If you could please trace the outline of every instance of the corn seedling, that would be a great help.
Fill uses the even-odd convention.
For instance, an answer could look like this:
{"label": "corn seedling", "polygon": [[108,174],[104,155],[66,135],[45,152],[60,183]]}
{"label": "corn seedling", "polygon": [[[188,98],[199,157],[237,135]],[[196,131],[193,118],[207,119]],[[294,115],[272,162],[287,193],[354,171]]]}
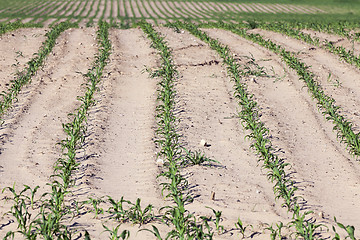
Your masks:
{"label": "corn seedling", "polygon": [[[162,194],[166,193],[164,198],[170,198],[174,201],[174,206],[166,206],[160,209],[165,211],[163,218],[164,222],[173,224],[174,229],[167,233],[166,239],[212,239],[212,234],[204,221],[197,222],[196,217],[185,209],[186,204],[192,202],[192,197],[188,191],[188,182],[180,173],[179,168],[182,163],[182,149],[179,143],[179,137],[176,124],[178,121],[175,116],[174,112],[175,102],[175,93],[174,85],[178,74],[173,63],[171,52],[167,45],[163,37],[154,30],[151,25],[145,22],[137,23],[152,42],[151,46],[158,50],[161,60],[161,65],[159,69],[152,72],[152,77],[158,77],[162,79],[159,83],[158,98],[159,104],[156,109],[156,116],[158,124],[158,128],[156,131],[158,138],[155,142],[159,145],[160,149],[159,155],[163,156],[165,160],[164,166],[167,168],[157,177],[164,177],[170,181],[161,183],[162,189]],[[194,157],[190,154],[192,161],[202,161],[206,160],[202,154]],[[152,230],[147,230],[153,233],[155,237],[159,238],[160,234],[155,226]],[[204,234],[204,223],[209,231]]]}
{"label": "corn seedling", "polygon": [[[89,108],[94,104],[93,95],[97,89],[96,85],[100,81],[104,67],[110,54],[111,46],[108,36],[108,23],[100,22],[98,31],[99,51],[99,55],[96,56],[94,64],[87,74],[88,79],[85,96],[78,98],[82,103],[75,114],[71,114],[73,121],[62,126],[67,135],[66,139],[60,142],[63,154],[63,157],[59,158],[54,167],[54,174],[51,176],[53,181],[47,185],[51,188],[51,191],[44,193],[39,200],[39,213],[31,220],[29,220],[31,216],[28,205],[34,206],[34,197],[37,187],[32,190],[27,186],[17,195],[14,189],[8,188],[14,195],[13,216],[15,213],[19,226],[19,232],[31,239],[36,239],[39,235],[46,239],[72,239],[72,233],[69,228],[62,223],[64,216],[74,216],[79,204],[67,205],[65,201],[66,196],[71,193],[70,189],[76,181],[71,177],[79,164],[76,161],[76,152],[80,149],[84,139],[86,128],[84,124],[86,121]],[[62,23],[55,26],[49,34],[49,39],[38,55],[41,61],[36,58],[31,61],[38,68],[42,62],[42,59],[51,51],[52,47],[55,43],[55,39],[63,30],[74,25],[67,23]],[[30,189],[30,197],[22,197],[25,192]],[[14,236],[14,233],[9,232],[7,236]],[[29,205],[25,202],[30,200]]]}
{"label": "corn seedling", "polygon": [[252,225],[247,225],[243,224],[242,220],[239,217],[238,220],[235,224],[235,228],[239,230],[242,236],[242,238],[245,238],[245,233],[246,229],[250,227],[253,228]]}
{"label": "corn seedling", "polygon": [[[31,82],[31,78],[35,75],[37,71],[44,63],[45,59],[52,50],[55,44],[56,39],[61,33],[67,29],[72,27],[76,27],[77,25],[68,22],[64,22],[54,26],[51,31],[46,34],[47,38],[40,48],[38,52],[34,55],[37,55],[27,63],[27,67],[17,75],[18,77],[10,81],[10,86],[7,91],[3,91],[0,95],[2,99],[0,102],[0,116],[4,114],[4,112],[12,106],[13,102],[17,100],[17,96],[23,86]],[[19,22],[13,26],[21,26]],[[1,35],[1,29],[0,32]]]}
{"label": "corn seedling", "polygon": [[110,229],[106,226],[103,223],[104,232],[108,232],[110,234],[109,239],[114,240],[121,240],[119,239],[125,240],[129,238],[130,236],[130,232],[127,230],[123,230],[120,234],[118,233],[120,225],[120,224],[115,227],[111,229]]}
{"label": "corn seedling", "polygon": [[277,240],[275,239],[282,240],[283,238],[282,233],[282,229],[285,227],[287,227],[281,222],[277,223],[276,224],[276,228],[274,229],[272,225],[267,225],[269,226],[264,229],[271,231],[270,236],[271,240]]}
{"label": "corn seedling", "polygon": [[210,207],[206,207],[212,210],[215,216],[214,222],[216,227],[216,229],[218,232],[219,233],[224,231],[224,226],[220,225],[221,217],[222,212],[220,211],[218,211]]}
{"label": "corn seedling", "polygon": [[180,163],[180,166],[183,167],[191,166],[196,165],[212,166],[214,164],[219,164],[221,163],[213,159],[211,159],[205,156],[205,154],[200,152],[201,151],[196,151],[194,152],[185,148],[182,149],[185,151],[185,155]]}
{"label": "corn seedling", "polygon": [[104,200],[100,198],[95,198],[89,197],[89,200],[85,203],[91,204],[94,210],[90,210],[95,213],[95,217],[96,219],[99,214],[103,214],[104,213],[104,209],[100,207],[100,204],[104,202]]}
{"label": "corn seedling", "polygon": [[[339,227],[347,232],[347,236],[344,238],[347,239],[356,240],[355,235],[355,230],[354,226],[348,225],[346,226],[341,223],[340,224],[334,216],[334,220],[338,227]],[[340,240],[340,236],[339,235],[336,231],[335,227],[334,226],[332,227],[335,234],[335,238],[334,236],[333,240]]]}

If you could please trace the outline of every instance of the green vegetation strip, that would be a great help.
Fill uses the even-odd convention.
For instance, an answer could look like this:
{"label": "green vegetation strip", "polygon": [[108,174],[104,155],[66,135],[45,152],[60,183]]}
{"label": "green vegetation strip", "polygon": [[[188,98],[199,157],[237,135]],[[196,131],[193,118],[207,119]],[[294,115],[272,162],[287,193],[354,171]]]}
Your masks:
{"label": "green vegetation strip", "polygon": [[[72,233],[68,227],[63,223],[64,217],[68,218],[76,214],[77,203],[76,201],[72,204],[66,206],[65,197],[71,193],[70,188],[76,183],[72,176],[79,164],[76,160],[77,156],[77,152],[82,146],[85,139],[86,124],[89,108],[95,104],[93,95],[97,89],[97,85],[101,79],[103,70],[108,61],[111,49],[111,44],[108,38],[108,31],[109,25],[105,22],[100,22],[97,35],[99,44],[99,52],[92,67],[86,75],[88,81],[86,84],[86,92],[84,96],[77,98],[82,102],[76,113],[72,114],[73,118],[72,122],[63,125],[63,129],[67,135],[66,139],[61,141],[61,145],[63,153],[63,157],[59,158],[55,165],[54,173],[52,176],[53,182],[47,185],[51,186],[51,192],[44,193],[39,200],[34,201],[34,196],[39,186],[32,189],[27,185],[18,195],[13,187],[9,187],[3,190],[8,190],[12,192],[14,196],[13,201],[14,203],[9,213],[15,217],[18,223],[18,232],[27,239],[36,239],[39,235],[46,239],[71,239]],[[39,213],[33,218],[31,218],[34,207],[39,208]],[[14,237],[15,232],[11,231],[7,233],[7,237]],[[26,195],[30,190],[30,197]]]}
{"label": "green vegetation strip", "polygon": [[0,23],[0,36],[5,33],[11,31],[13,31],[20,28],[38,28],[42,27],[42,25],[37,23],[23,23],[20,21],[14,21],[16,22]]}
{"label": "green vegetation strip", "polygon": [[319,38],[313,37],[309,34],[307,34],[298,29],[296,29],[294,25],[287,23],[275,23],[271,24],[263,23],[258,23],[252,22],[250,25],[251,28],[258,27],[268,30],[278,32],[289,36],[294,38],[316,46],[321,47],[337,55],[346,62],[354,65],[360,68],[360,58],[354,55],[354,50],[347,50],[341,46],[334,46],[332,42],[326,40],[322,43]]}
{"label": "green vegetation strip", "polygon": [[[159,104],[156,108],[156,115],[158,128],[156,131],[158,138],[156,141],[160,148],[159,156],[164,157],[164,171],[157,177],[163,177],[169,181],[161,183],[162,187],[162,193],[167,192],[166,198],[171,198],[175,204],[171,206],[166,206],[162,208],[166,210],[162,218],[166,224],[172,223],[174,229],[167,233],[166,239],[212,239],[214,233],[211,230],[208,222],[213,220],[205,217],[200,217],[201,221],[198,221],[195,216],[185,209],[185,205],[193,201],[193,199],[188,190],[188,181],[180,174],[180,169],[184,164],[182,154],[182,149],[179,142],[180,135],[177,132],[177,126],[178,120],[174,114],[176,101],[175,100],[176,91],[174,87],[178,73],[172,59],[171,51],[161,35],[155,31],[151,25],[145,22],[140,22],[139,25],[152,42],[152,47],[158,50],[161,60],[161,67],[152,73],[152,77],[160,77],[161,79],[158,85],[158,98]],[[158,239],[162,238],[157,228],[153,225],[153,230],[147,230],[152,232]],[[214,222],[219,223],[220,217],[221,213],[213,210],[218,215]],[[215,227],[219,230],[219,224]]]}
{"label": "green vegetation strip", "polygon": [[240,111],[239,116],[245,129],[251,131],[247,138],[254,140],[254,142],[251,146],[259,156],[259,161],[263,161],[263,168],[268,169],[268,178],[275,184],[273,188],[276,199],[283,198],[284,202],[283,206],[286,206],[289,211],[293,212],[293,226],[296,227],[297,235],[309,240],[315,235],[314,230],[320,226],[304,218],[311,212],[300,212],[301,207],[297,201],[299,197],[295,195],[297,188],[294,181],[288,178],[285,169],[289,164],[285,162],[276,155],[269,139],[269,131],[261,121],[259,115],[257,108],[257,102],[253,99],[253,95],[249,94],[246,88],[246,85],[241,82],[242,78],[242,72],[232,55],[228,47],[211,38],[205,33],[199,30],[194,24],[177,22],[177,23],[167,25],[171,27],[187,29],[192,34],[208,44],[212,49],[217,51],[222,58],[227,67],[227,71],[229,75],[234,83],[235,96],[238,100],[242,110]]}
{"label": "green vegetation strip", "polygon": [[55,45],[56,40],[61,33],[67,29],[73,27],[77,27],[77,25],[67,22],[63,22],[52,27],[51,31],[46,34],[47,38],[42,45],[39,50],[35,57],[28,62],[26,67],[23,71],[18,74],[18,77],[10,81],[11,84],[9,88],[0,95],[4,98],[0,102],[0,116],[4,114],[12,105],[18,94],[23,86],[31,82],[31,79],[36,73],[39,68],[44,65],[45,58],[49,55]]}
{"label": "green vegetation strip", "polygon": [[[311,29],[316,31],[323,32],[331,34],[335,34],[352,40],[359,41],[360,41],[360,33],[353,30],[353,29],[357,29],[359,28],[359,24],[356,20],[355,22],[349,21],[324,22],[325,23],[317,22],[308,22],[290,21],[288,24],[292,27],[296,28],[297,29]],[[285,22],[284,22],[280,24],[285,24]]]}
{"label": "green vegetation strip", "polygon": [[319,109],[328,121],[331,121],[334,125],[333,129],[337,132],[337,136],[343,144],[344,142],[350,154],[356,157],[360,157],[360,133],[355,133],[353,130],[353,123],[345,119],[339,112],[340,107],[335,105],[335,99],[325,94],[320,85],[316,82],[314,74],[308,70],[310,66],[307,66],[297,58],[295,53],[287,51],[282,47],[274,43],[270,40],[266,40],[258,34],[250,34],[243,28],[238,28],[238,26],[234,24],[214,23],[210,23],[205,26],[221,28],[231,31],[262,46],[267,48],[275,53],[280,55],[285,63],[291,68],[295,70],[300,78],[306,85],[312,97],[317,100],[317,105]]}
{"label": "green vegetation strip", "polygon": [[[297,188],[294,181],[287,177],[286,168],[290,164],[286,163],[275,154],[269,136],[269,131],[261,121],[257,102],[253,100],[253,96],[248,92],[245,84],[241,82],[243,73],[227,46],[223,45],[217,40],[211,38],[205,33],[199,30],[196,25],[189,23],[175,22],[166,25],[173,28],[177,31],[181,28],[188,30],[192,34],[208,44],[212,49],[216,50],[223,60],[227,67],[227,71],[229,75],[234,83],[235,97],[238,99],[241,110],[239,116],[243,125],[246,130],[250,130],[252,132],[246,136],[254,141],[251,147],[259,155],[259,161],[263,162],[263,168],[268,170],[267,176],[274,185],[273,189],[276,199],[282,198],[284,201],[283,206],[287,207],[287,211],[292,212],[292,220],[287,227],[292,227],[296,230],[293,234],[304,239],[316,239],[316,230],[324,226],[316,223],[309,215],[312,211],[303,211],[299,202],[302,197],[295,195]],[[282,223],[280,223],[277,230],[270,227],[266,228],[271,231],[271,239],[277,238],[282,239],[281,233]],[[354,237],[354,229],[351,225],[346,227],[340,223],[336,222],[339,227],[347,231],[349,237]],[[333,227],[335,234],[335,239],[340,239],[339,235],[335,232],[335,227]]]}

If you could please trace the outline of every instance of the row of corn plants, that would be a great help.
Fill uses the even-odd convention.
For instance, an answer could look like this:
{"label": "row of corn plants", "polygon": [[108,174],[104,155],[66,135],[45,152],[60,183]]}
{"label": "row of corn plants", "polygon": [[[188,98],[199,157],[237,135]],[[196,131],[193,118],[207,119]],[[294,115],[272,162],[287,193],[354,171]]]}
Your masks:
{"label": "row of corn plants", "polygon": [[298,29],[294,28],[294,26],[288,23],[274,23],[270,24],[264,23],[254,23],[250,24],[251,28],[258,27],[268,30],[278,32],[289,36],[294,38],[316,46],[321,47],[337,55],[346,62],[354,65],[360,68],[360,60],[359,56],[355,56],[353,48],[348,50],[342,46],[336,46],[331,42],[326,40],[322,43],[319,38],[310,35],[305,33]]}
{"label": "row of corn plants", "polygon": [[[224,63],[227,67],[228,74],[234,83],[234,96],[238,99],[241,109],[239,116],[245,129],[251,132],[246,136],[253,141],[251,148],[259,155],[259,161],[263,162],[263,168],[268,170],[267,176],[274,185],[273,189],[276,199],[282,198],[284,201],[283,205],[288,211],[292,213],[292,220],[288,226],[295,228],[295,235],[304,239],[316,239],[316,230],[320,230],[323,225],[316,223],[309,215],[312,211],[303,211],[300,201],[302,197],[296,195],[297,188],[294,180],[291,180],[286,170],[290,164],[281,159],[274,153],[274,149],[269,138],[269,131],[261,121],[257,103],[254,99],[253,95],[247,91],[246,84],[242,82],[242,77],[247,75],[236,62],[228,47],[222,44],[217,40],[211,38],[205,33],[199,30],[197,26],[191,23],[175,22],[167,25],[178,30],[181,28],[188,30],[192,34],[208,44],[212,49],[216,50],[223,59]],[[349,237],[354,238],[354,228],[351,226],[345,226],[341,223],[337,223],[339,227],[347,231]],[[281,240],[281,227],[277,231],[271,227],[267,228],[272,231],[271,236],[273,240],[277,235]],[[335,233],[335,239],[341,239],[334,229]],[[219,27],[223,27],[223,23]]]}
{"label": "row of corn plants", "polygon": [[16,22],[0,23],[0,35],[1,35],[7,32],[17,30],[15,29],[24,28],[39,28],[43,26],[41,24],[33,23],[23,23],[20,21],[14,21]]}
{"label": "row of corn plants", "polygon": [[314,230],[321,226],[305,218],[310,212],[301,212],[301,207],[298,202],[299,196],[295,195],[297,188],[294,181],[287,177],[286,168],[289,164],[285,162],[274,153],[274,149],[269,138],[269,131],[261,121],[259,116],[258,105],[253,96],[247,90],[246,86],[242,81],[242,76],[244,73],[236,62],[228,47],[222,44],[217,40],[211,38],[205,33],[199,30],[195,24],[176,22],[167,25],[176,29],[182,28],[187,30],[192,34],[205,42],[222,57],[228,73],[234,83],[234,95],[238,101],[241,108],[239,116],[245,129],[251,132],[247,137],[255,142],[250,146],[259,155],[259,161],[263,161],[263,168],[268,170],[267,176],[274,184],[273,188],[276,200],[282,198],[284,201],[283,206],[293,213],[293,219],[292,224],[297,230],[296,234],[305,239],[313,239],[315,233]]}
{"label": "row of corn plants", "polygon": [[329,33],[330,34],[335,34],[344,37],[348,38],[350,40],[359,41],[360,39],[360,34],[352,29],[354,29],[359,28],[359,24],[357,22],[343,21],[338,21],[329,23],[311,22],[303,22],[293,21],[295,22],[290,22],[291,27],[294,27],[298,29],[309,29],[321,32]]}
{"label": "row of corn plants", "polygon": [[[319,109],[326,118],[327,120],[332,121],[335,125],[333,129],[337,131],[337,135],[341,142],[344,142],[347,146],[349,152],[357,157],[359,154],[359,133],[355,134],[352,130],[352,123],[351,123],[338,113],[339,107],[335,106],[335,100],[324,93],[320,86],[314,79],[315,75],[307,69],[310,68],[294,56],[296,54],[290,52],[268,40],[263,39],[259,34],[248,34],[245,29],[239,28],[234,24],[225,24],[220,22],[220,23],[213,24],[215,23],[205,24],[212,27],[215,25],[216,27],[225,29],[233,32],[262,46],[267,48],[275,53],[280,55],[285,63],[291,68],[295,70],[299,75],[300,79],[304,81],[312,97],[317,100],[317,104]],[[355,239],[354,233],[355,229],[353,226],[349,225],[346,226],[341,223],[337,222],[336,218],[334,217],[335,222],[339,228],[345,230],[347,234],[346,238]],[[335,234],[334,239],[338,240],[341,239],[334,226],[332,228]],[[315,225],[316,227],[320,227],[319,225]]]}
{"label": "row of corn plants", "polygon": [[209,26],[221,28],[232,31],[232,32],[252,41],[268,49],[281,56],[283,60],[288,66],[296,71],[300,78],[306,85],[311,96],[317,101],[317,105],[319,109],[328,121],[331,121],[334,125],[333,129],[337,132],[337,136],[341,142],[345,144],[349,153],[356,157],[360,157],[360,133],[355,133],[353,130],[353,124],[342,116],[339,112],[340,107],[335,105],[335,99],[325,94],[321,87],[315,79],[315,75],[310,71],[308,66],[299,60],[296,56],[296,54],[286,50],[282,47],[274,43],[270,40],[266,40],[258,34],[247,33],[246,29],[242,28],[239,28],[234,24],[217,23],[208,25]]}
{"label": "row of corn plants", "polygon": [[[171,199],[174,204],[160,208],[166,211],[161,217],[164,222],[171,225],[175,228],[166,234],[166,239],[212,239],[214,233],[208,223],[213,220],[202,216],[199,221],[195,215],[189,212],[185,206],[194,200],[188,190],[189,183],[182,175],[180,171],[181,167],[184,166],[184,159],[177,129],[178,120],[175,115],[176,95],[175,85],[178,74],[172,58],[172,54],[163,37],[155,31],[151,24],[144,22],[137,23],[152,42],[152,47],[158,50],[161,60],[161,65],[159,69],[151,73],[152,77],[157,77],[161,78],[158,84],[158,105],[156,108],[156,115],[158,128],[156,129],[157,138],[156,142],[160,149],[159,156],[164,157],[164,168],[162,173],[157,176],[168,180],[161,183],[162,187],[162,191],[166,199]],[[153,226],[152,232],[158,240],[162,238],[157,228]]]}
{"label": "row of corn plants", "polygon": [[[63,125],[63,129],[67,135],[66,139],[62,140],[60,143],[62,150],[63,156],[56,161],[54,168],[54,173],[51,177],[53,181],[47,185],[52,189],[42,194],[39,199],[35,200],[35,194],[39,188],[39,185],[33,189],[27,186],[19,193],[16,192],[15,187],[9,187],[4,189],[13,193],[13,205],[8,213],[15,217],[18,223],[18,227],[16,232],[12,231],[8,232],[5,238],[14,237],[17,232],[27,239],[36,239],[40,236],[45,239],[71,239],[73,234],[70,228],[63,221],[68,220],[75,215],[79,206],[76,201],[69,204],[66,202],[66,198],[71,192],[71,188],[75,183],[73,176],[79,164],[77,161],[77,151],[81,149],[85,139],[86,124],[89,108],[95,104],[93,96],[97,89],[97,85],[101,79],[104,68],[108,61],[111,50],[111,44],[108,38],[108,31],[109,25],[105,22],[100,22],[97,34],[99,45],[99,52],[92,67],[85,76],[88,80],[86,84],[86,90],[85,95],[77,98],[81,103],[80,107],[74,113],[69,115],[74,119],[72,121]],[[86,239],[89,239],[88,233],[85,233]],[[36,213],[35,217],[31,216]]]}
{"label": "row of corn plants", "polygon": [[12,105],[17,98],[17,96],[23,86],[30,83],[32,78],[36,73],[39,68],[43,66],[46,58],[52,50],[55,45],[56,40],[61,33],[67,29],[73,27],[77,27],[77,25],[67,22],[63,22],[52,27],[51,31],[46,34],[47,38],[42,45],[34,58],[30,60],[24,70],[17,74],[16,78],[10,81],[10,85],[8,89],[0,94],[2,98],[0,102],[0,115],[3,115]]}

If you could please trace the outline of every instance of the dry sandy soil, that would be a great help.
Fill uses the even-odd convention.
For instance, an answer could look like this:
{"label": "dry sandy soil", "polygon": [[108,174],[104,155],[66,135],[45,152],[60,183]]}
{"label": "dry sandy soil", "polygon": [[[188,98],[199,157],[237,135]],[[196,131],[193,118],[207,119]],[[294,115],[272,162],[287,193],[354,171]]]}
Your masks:
{"label": "dry sandy soil", "polygon": [[[222,211],[222,223],[227,231],[223,234],[215,234],[215,239],[238,239],[241,235],[233,227],[239,216],[245,224],[251,224],[254,228],[246,232],[247,238],[268,239],[270,232],[265,230],[267,224],[290,221],[291,217],[281,205],[281,200],[275,201],[272,186],[254,153],[249,149],[251,142],[245,139],[246,134],[236,115],[239,108],[236,100],[233,96],[233,84],[226,75],[226,70],[217,54],[204,43],[186,32],[176,33],[166,28],[157,28],[164,36],[173,51],[173,58],[180,75],[176,85],[177,115],[180,121],[178,128],[182,145],[191,150],[199,150],[222,164],[213,167],[195,166],[181,170],[188,180],[195,201],[186,207],[192,213],[209,216],[213,213],[208,207]],[[162,166],[157,164],[155,137],[156,121],[155,116],[157,79],[151,79],[145,69],[155,69],[159,63],[158,56],[140,29],[111,30],[110,37],[113,49],[96,97],[97,105],[91,109],[88,121],[88,135],[83,149],[79,154],[80,165],[76,174],[76,187],[72,190],[79,201],[92,197],[110,196],[119,200],[122,196],[131,201],[141,198],[143,206],[153,204],[156,212],[163,206],[170,203],[161,196],[160,180],[155,177],[161,172]],[[297,183],[300,195],[304,197],[308,209],[314,211],[313,216],[319,223],[332,224],[334,215],[341,222],[360,228],[360,212],[359,163],[347,153],[345,146],[338,141],[330,123],[326,121],[294,72],[288,69],[278,56],[259,46],[223,30],[204,30],[211,36],[228,45],[240,64],[256,63],[267,75],[262,77],[253,76],[243,79],[259,104],[262,120],[270,130],[272,141],[279,155],[292,165],[291,176]],[[23,89],[16,104],[4,118],[4,124],[1,128],[0,187],[30,185],[39,185],[42,192],[46,191],[54,163],[61,155],[61,149],[57,144],[65,135],[62,130],[62,124],[69,121],[68,113],[74,112],[79,103],[75,98],[83,94],[82,84],[86,81],[82,75],[91,65],[96,53],[96,28],[68,29],[59,38],[53,51],[30,85]],[[298,53],[300,58],[308,64],[327,93],[335,98],[344,115],[354,122],[357,131],[360,126],[358,107],[360,96],[358,79],[360,75],[359,70],[338,60],[336,56],[298,41],[273,33],[256,29],[252,30]],[[43,40],[46,29],[24,29],[1,36],[0,86],[3,91],[16,70],[11,65],[18,59],[22,68]],[[71,224],[78,229],[88,229],[93,239],[105,239],[101,223],[116,226],[101,215],[96,220],[91,212],[74,219]],[[17,226],[12,217],[3,214],[10,209],[10,204],[2,200],[10,193],[1,193],[0,215],[0,236]],[[120,229],[130,229],[132,239],[155,239],[149,232],[137,232],[138,226],[123,224]],[[168,230],[164,224],[156,223],[163,234]],[[206,147],[198,145],[202,138],[210,144]],[[25,48],[18,42],[24,42],[32,48]],[[22,51],[23,57],[17,57],[17,51]],[[333,84],[336,78],[340,81],[340,85]],[[327,80],[330,72],[333,80]],[[210,198],[213,191],[216,199]]]}

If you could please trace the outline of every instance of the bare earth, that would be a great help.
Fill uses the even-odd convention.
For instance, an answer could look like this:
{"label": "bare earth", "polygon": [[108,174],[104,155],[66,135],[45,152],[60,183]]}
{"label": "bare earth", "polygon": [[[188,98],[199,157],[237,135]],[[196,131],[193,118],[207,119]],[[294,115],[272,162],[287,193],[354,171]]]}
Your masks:
{"label": "bare earth", "polygon": [[[236,115],[239,109],[237,101],[233,96],[233,86],[218,55],[205,44],[186,32],[176,33],[166,28],[158,28],[173,51],[173,59],[180,74],[176,84],[177,116],[180,121],[178,128],[183,146],[193,151],[197,150],[220,162],[213,167],[199,166],[188,167],[182,170],[190,184],[194,202],[186,206],[190,212],[199,215],[212,216],[212,211],[208,207],[222,211],[222,223],[227,231],[223,234],[215,234],[215,239],[241,239],[240,233],[232,228],[239,217],[246,224],[251,224],[254,228],[246,232],[246,238],[269,239],[270,232],[265,230],[267,226],[281,221],[287,223],[292,218],[281,205],[281,200],[275,201],[272,186],[254,153],[250,149],[251,141],[245,140],[246,134]],[[80,165],[76,174],[77,180],[73,196],[80,201],[92,197],[112,196],[115,200],[124,197],[132,202],[141,197],[142,205],[153,204],[156,214],[160,208],[170,203],[161,196],[161,179],[156,178],[163,166],[157,164],[157,149],[154,142],[156,125],[155,112],[158,79],[149,78],[147,70],[156,68],[159,64],[158,56],[140,29],[121,30],[113,29],[110,33],[113,49],[96,97],[97,103],[90,112],[88,120],[88,133],[84,149],[79,154]],[[280,58],[267,50],[226,31],[220,30],[205,30],[212,38],[217,38],[229,47],[240,64],[255,62],[267,76],[245,78],[249,92],[253,93],[262,114],[261,119],[270,130],[272,142],[279,155],[292,165],[291,172],[309,209],[314,211],[313,216],[319,223],[332,224],[334,215],[341,222],[360,228],[359,194],[360,165],[337,139],[332,124],[326,121],[296,74],[287,68]],[[82,84],[86,81],[82,75],[91,65],[97,50],[96,41],[96,28],[68,29],[59,38],[43,69],[39,71],[33,82],[22,91],[16,104],[4,118],[5,122],[0,131],[2,145],[0,157],[0,188],[11,186],[15,183],[19,190],[24,183],[32,186],[39,185],[44,193],[55,163],[62,153],[57,143],[64,137],[61,124],[69,121],[67,114],[73,112],[79,104],[75,97],[83,95],[84,90]],[[288,50],[299,52],[299,56],[317,76],[326,93],[335,98],[344,115],[360,128],[359,111],[360,87],[356,80],[360,77],[360,71],[340,61],[331,54],[277,34],[256,29],[252,30],[282,44]],[[19,67],[23,68],[25,63],[40,46],[46,30],[26,29],[3,35],[0,39],[1,56],[0,87],[3,91],[16,70],[11,65],[19,59]],[[95,219],[92,212],[73,219],[77,228],[88,230],[93,239],[105,239],[102,223],[117,226],[101,216]],[[4,236],[8,230],[17,228],[13,218],[3,214],[10,209],[10,203],[0,204],[0,237]],[[131,231],[131,239],[155,239],[149,232],[138,232],[139,227],[124,223],[120,230],[127,229]],[[164,224],[156,223],[164,237],[168,229]],[[206,147],[198,145],[203,138],[209,143]],[[22,47],[20,41],[26,41],[31,50]],[[10,195],[8,191],[0,195],[1,200]],[[17,57],[18,50],[22,52],[25,57]],[[151,224],[140,227],[151,229]]]}

